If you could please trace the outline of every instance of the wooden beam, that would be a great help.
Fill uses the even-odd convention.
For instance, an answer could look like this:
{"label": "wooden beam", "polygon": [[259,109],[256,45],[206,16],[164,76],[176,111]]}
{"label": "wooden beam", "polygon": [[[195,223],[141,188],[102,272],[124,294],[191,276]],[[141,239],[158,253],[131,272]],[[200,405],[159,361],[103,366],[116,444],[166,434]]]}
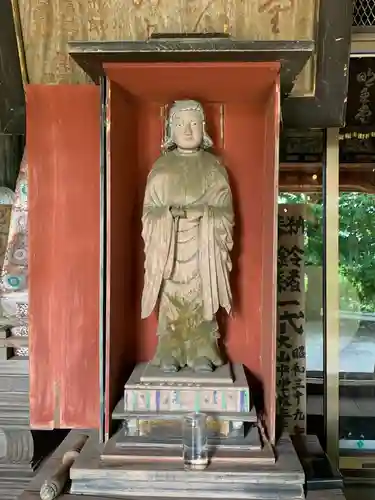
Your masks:
{"label": "wooden beam", "polygon": [[359,32],[353,33],[351,39],[351,57],[373,57],[375,53],[375,32],[366,30]]}
{"label": "wooden beam", "polygon": [[[307,193],[320,192],[322,189],[322,164],[318,163],[282,163],[280,166],[279,186],[280,192],[296,192]],[[356,191],[360,192],[375,193],[375,166],[373,163],[353,164],[340,163],[340,175],[339,179],[340,183],[340,191],[346,191],[351,192]]]}
{"label": "wooden beam", "polygon": [[315,94],[311,97],[291,97],[284,102],[283,109],[283,122],[286,127],[297,129],[310,129],[342,126],[345,119],[348,78],[348,73],[353,4],[352,0],[325,0],[320,2],[317,36],[316,67]]}

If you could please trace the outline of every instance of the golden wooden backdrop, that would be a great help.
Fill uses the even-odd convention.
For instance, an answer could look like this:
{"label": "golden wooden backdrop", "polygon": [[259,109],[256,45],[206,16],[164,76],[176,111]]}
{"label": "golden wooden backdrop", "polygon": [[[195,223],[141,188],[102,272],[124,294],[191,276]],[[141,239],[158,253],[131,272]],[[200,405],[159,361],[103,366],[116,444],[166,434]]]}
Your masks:
{"label": "golden wooden backdrop", "polygon": [[[144,40],[153,32],[169,33],[174,32],[227,32],[238,39],[269,40],[299,40],[314,39],[317,0],[12,0],[18,3],[28,72],[31,83],[81,83],[86,81],[86,77],[68,56],[67,41],[78,40]],[[307,67],[297,85],[299,91],[312,90],[311,79],[311,72]]]}

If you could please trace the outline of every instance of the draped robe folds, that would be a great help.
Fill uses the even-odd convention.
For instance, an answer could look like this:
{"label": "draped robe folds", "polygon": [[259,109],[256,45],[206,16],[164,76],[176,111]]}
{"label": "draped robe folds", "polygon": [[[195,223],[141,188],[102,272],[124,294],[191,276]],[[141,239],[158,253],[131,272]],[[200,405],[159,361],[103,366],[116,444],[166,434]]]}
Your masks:
{"label": "draped robe folds", "polygon": [[[199,151],[195,154],[181,155],[175,150],[164,154],[156,161],[148,177],[145,194],[142,221],[143,225],[142,236],[145,246],[145,272],[142,299],[142,318],[146,318],[158,306],[158,323],[159,349],[161,341],[167,339],[168,349],[156,354],[156,358],[171,354],[183,366],[190,363],[194,356],[205,356],[215,365],[221,364],[220,356],[216,353],[218,330],[215,315],[221,305],[230,314],[232,298],[229,281],[229,275],[232,265],[229,253],[233,245],[232,232],[234,219],[231,193],[226,170],[220,163],[217,157],[205,151]],[[185,210],[185,217],[173,217],[171,207],[178,207]],[[187,353],[182,344],[189,345],[189,341],[195,344],[195,354]],[[178,331],[180,339],[175,340]],[[170,341],[174,335],[175,342]]]}

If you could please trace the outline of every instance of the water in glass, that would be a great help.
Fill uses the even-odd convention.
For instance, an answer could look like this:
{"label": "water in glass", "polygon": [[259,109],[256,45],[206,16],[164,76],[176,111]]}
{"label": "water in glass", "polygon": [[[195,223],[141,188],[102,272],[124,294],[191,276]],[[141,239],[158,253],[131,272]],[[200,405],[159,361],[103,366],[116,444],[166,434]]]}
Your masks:
{"label": "water in glass", "polygon": [[183,425],[183,457],[185,470],[204,470],[208,464],[208,454],[207,431],[206,424],[207,416],[202,413],[191,413],[184,416]]}

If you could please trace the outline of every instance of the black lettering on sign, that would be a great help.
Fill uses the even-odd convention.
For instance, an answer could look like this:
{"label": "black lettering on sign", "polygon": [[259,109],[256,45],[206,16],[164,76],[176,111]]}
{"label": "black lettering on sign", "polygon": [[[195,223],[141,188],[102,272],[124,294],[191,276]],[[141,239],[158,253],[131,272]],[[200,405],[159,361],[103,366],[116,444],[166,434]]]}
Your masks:
{"label": "black lettering on sign", "polygon": [[278,219],[279,223],[278,231],[279,229],[279,235],[296,235],[304,232],[304,221],[303,217],[299,216],[297,217],[293,216],[285,217],[280,215]]}
{"label": "black lettering on sign", "polygon": [[301,310],[297,313],[289,312],[290,311],[285,311],[280,314],[280,334],[285,335],[289,325],[294,332],[300,335],[304,334],[304,329],[303,325],[297,325],[297,321],[304,318],[304,314]]}

